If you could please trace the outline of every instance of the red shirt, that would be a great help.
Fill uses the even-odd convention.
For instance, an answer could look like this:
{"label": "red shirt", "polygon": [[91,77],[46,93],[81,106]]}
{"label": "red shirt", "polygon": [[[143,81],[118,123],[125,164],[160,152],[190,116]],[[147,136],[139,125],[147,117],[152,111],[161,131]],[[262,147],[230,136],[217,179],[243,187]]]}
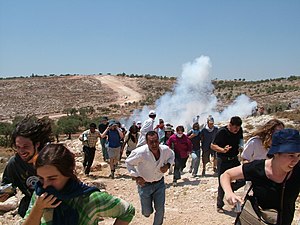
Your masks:
{"label": "red shirt", "polygon": [[180,154],[178,155],[182,158],[187,158],[192,151],[192,143],[188,137],[184,134],[182,134],[184,135],[180,138],[176,136],[178,135],[174,134],[168,139],[167,144],[170,148],[174,150],[175,153]]}

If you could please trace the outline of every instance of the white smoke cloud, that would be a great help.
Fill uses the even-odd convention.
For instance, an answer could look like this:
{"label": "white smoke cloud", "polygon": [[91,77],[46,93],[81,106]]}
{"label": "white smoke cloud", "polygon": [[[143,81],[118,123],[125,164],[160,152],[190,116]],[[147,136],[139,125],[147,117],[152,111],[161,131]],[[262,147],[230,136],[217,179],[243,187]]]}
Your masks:
{"label": "white smoke cloud", "polygon": [[[211,73],[211,63],[209,57],[205,56],[200,56],[202,57],[196,58],[193,62],[189,62],[183,65],[182,74],[177,78],[177,82],[174,87],[172,92],[168,92],[156,101],[155,108],[157,115],[157,122],[159,118],[163,118],[165,122],[173,124],[175,128],[178,125],[190,126],[192,123],[194,118],[198,115],[200,116],[200,123],[205,123],[208,115],[213,115],[216,121],[228,121],[233,116],[237,116],[244,117],[251,114],[253,108],[258,104],[252,101],[245,95],[239,96],[233,103],[220,113],[216,111],[217,99],[213,93],[214,87],[211,82],[210,71]],[[132,116],[129,118],[127,126],[130,126],[133,120],[138,121],[138,120],[143,121],[148,118],[149,107],[145,106],[142,110],[135,110]]]}
{"label": "white smoke cloud", "polygon": [[221,121],[229,120],[232,116],[239,116],[242,118],[252,114],[252,110],[257,106],[257,103],[255,101],[251,101],[249,97],[243,94],[239,96],[238,96],[231,105],[226,108],[219,114],[218,119]]}

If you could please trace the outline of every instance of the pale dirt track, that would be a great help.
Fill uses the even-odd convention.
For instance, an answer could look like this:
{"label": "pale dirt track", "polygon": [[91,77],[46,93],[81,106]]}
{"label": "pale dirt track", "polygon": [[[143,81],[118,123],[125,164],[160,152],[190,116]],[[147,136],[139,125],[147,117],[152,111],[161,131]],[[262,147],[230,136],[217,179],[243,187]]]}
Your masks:
{"label": "pale dirt track", "polygon": [[[109,75],[102,75],[100,76],[93,76],[93,78],[94,78],[101,81],[104,85],[106,85],[118,93],[118,98],[113,101],[116,104],[124,105],[126,103],[133,102],[137,102],[141,100],[142,99],[142,95],[138,92],[132,89],[131,87],[125,86],[124,82],[123,82],[118,78],[120,77]],[[63,116],[65,116],[68,114],[61,113],[57,113],[55,114],[43,114],[38,116],[40,117],[47,116],[51,119],[58,119]]]}
{"label": "pale dirt track", "polygon": [[104,76],[95,76],[94,78],[99,80],[104,84],[111,88],[112,89],[116,92],[117,92],[119,96],[118,99],[114,100],[114,103],[121,104],[121,105],[125,103],[132,102],[137,102],[142,99],[142,95],[136,91],[129,87],[125,86],[123,82],[116,76],[106,75],[102,75]]}

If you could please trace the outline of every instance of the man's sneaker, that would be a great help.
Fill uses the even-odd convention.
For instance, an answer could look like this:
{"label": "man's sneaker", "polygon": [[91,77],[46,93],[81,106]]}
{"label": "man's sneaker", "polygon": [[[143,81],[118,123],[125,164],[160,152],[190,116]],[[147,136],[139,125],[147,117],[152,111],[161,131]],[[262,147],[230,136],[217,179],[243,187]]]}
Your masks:
{"label": "man's sneaker", "polygon": [[192,174],[192,177],[195,177],[193,178],[197,177],[197,174]]}
{"label": "man's sneaker", "polygon": [[174,187],[177,186],[177,181],[175,180],[174,179],[173,184]]}

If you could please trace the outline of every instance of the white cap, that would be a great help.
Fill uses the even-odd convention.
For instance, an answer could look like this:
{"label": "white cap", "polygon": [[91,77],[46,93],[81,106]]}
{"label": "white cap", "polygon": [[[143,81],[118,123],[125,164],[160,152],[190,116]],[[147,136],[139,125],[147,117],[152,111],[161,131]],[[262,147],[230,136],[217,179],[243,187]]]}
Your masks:
{"label": "white cap", "polygon": [[156,114],[155,110],[150,110],[149,115],[149,116],[152,115],[156,115]]}

